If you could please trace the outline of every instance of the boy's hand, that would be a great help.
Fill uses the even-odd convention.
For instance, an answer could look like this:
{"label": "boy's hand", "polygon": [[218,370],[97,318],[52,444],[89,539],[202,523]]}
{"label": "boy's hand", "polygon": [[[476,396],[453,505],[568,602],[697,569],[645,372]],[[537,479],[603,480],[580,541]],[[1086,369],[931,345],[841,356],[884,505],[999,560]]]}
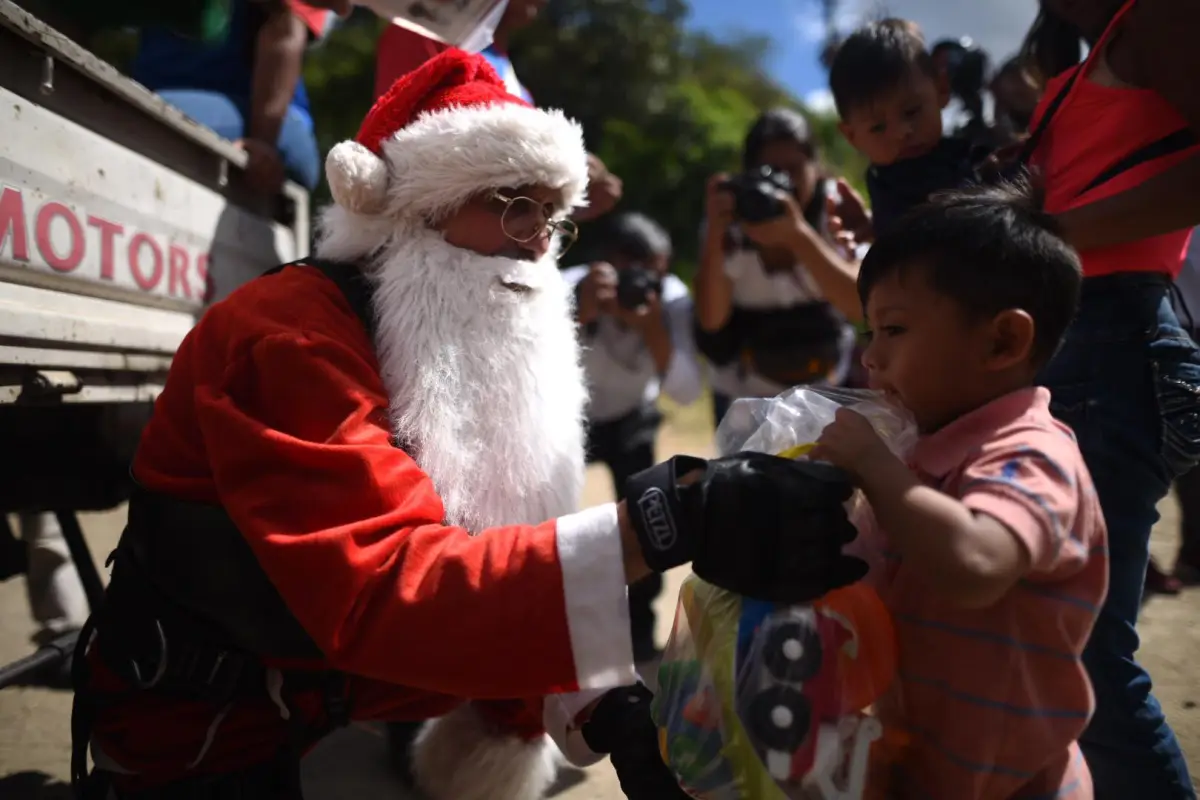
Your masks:
{"label": "boy's hand", "polygon": [[860,478],[867,467],[880,458],[891,456],[891,452],[867,419],[860,414],[849,409],[841,408],[836,413],[834,421],[824,429],[811,456],[812,458],[827,461]]}

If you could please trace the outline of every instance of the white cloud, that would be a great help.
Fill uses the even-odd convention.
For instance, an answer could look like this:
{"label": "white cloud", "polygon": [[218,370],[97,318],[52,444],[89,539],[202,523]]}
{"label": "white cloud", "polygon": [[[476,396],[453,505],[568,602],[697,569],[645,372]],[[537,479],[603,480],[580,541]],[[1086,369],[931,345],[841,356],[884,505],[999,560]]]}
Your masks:
{"label": "white cloud", "polygon": [[886,14],[912,20],[920,25],[930,45],[941,39],[970,36],[988,52],[996,65],[1016,53],[1037,12],[1038,0],[973,0],[952,2],[948,0],[841,0],[837,21],[840,30],[848,31],[866,19]]}
{"label": "white cloud", "polygon": [[813,112],[822,114],[834,112],[835,108],[834,98],[831,92],[828,88],[823,87],[808,92],[804,97],[803,101],[806,107]]}
{"label": "white cloud", "polygon": [[792,0],[791,5],[792,18],[795,31],[803,41],[813,43],[824,41],[827,33],[823,15],[819,3],[815,0]]}

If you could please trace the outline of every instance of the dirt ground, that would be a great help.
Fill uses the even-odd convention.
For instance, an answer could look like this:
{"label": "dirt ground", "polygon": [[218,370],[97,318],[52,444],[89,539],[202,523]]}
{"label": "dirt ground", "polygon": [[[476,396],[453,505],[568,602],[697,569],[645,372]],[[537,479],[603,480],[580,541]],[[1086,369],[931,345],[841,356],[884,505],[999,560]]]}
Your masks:
{"label": "dirt ground", "polygon": [[[5,800],[68,800],[70,694],[48,690],[19,688],[0,691],[0,799]],[[1200,589],[1176,598],[1152,598],[1146,605],[1140,627],[1144,643],[1139,656],[1154,678],[1155,690],[1189,758],[1193,774],[1200,776],[1200,687],[1196,669],[1200,655]],[[305,761],[306,796],[311,800],[376,797],[418,800],[398,786],[388,770],[385,739],[379,727],[356,725],[331,738]],[[27,654],[32,630],[21,580],[0,584],[0,664]],[[704,425],[708,409],[689,409],[670,413],[660,437],[659,452],[663,456],[676,451],[707,455],[711,448],[711,430]],[[556,800],[617,800],[622,797],[610,766],[603,763],[585,771],[565,769],[551,795]],[[97,559],[101,561],[114,544],[123,523],[123,510],[110,513],[84,516],[83,525]],[[1172,564],[1176,540],[1177,506],[1170,497],[1161,505],[1162,519],[1154,532],[1153,549],[1162,564]],[[671,574],[659,603],[660,636],[665,641],[671,622],[677,588],[685,572]],[[588,475],[587,500],[591,504],[609,498],[612,483],[602,468],[592,468]]]}

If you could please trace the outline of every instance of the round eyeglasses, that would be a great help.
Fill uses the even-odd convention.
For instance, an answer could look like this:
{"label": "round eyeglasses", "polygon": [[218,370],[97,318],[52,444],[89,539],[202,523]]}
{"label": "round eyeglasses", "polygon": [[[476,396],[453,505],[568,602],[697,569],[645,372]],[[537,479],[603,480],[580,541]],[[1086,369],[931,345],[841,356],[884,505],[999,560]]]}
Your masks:
{"label": "round eyeglasses", "polygon": [[502,230],[508,238],[519,243],[527,243],[543,235],[558,235],[560,242],[558,257],[562,256],[578,238],[578,229],[574,222],[566,218],[554,219],[552,205],[524,196],[509,196],[499,192],[493,192],[492,198],[505,206],[501,216]]}

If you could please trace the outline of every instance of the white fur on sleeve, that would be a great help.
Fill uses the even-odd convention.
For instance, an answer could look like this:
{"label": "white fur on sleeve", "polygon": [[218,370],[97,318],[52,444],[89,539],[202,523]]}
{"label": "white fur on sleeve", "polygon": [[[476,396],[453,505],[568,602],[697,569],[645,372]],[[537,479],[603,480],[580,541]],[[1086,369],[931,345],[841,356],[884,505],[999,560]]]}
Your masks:
{"label": "white fur on sleeve", "polygon": [[550,738],[544,735],[529,741],[491,729],[475,709],[468,702],[445,716],[426,723],[413,744],[413,770],[417,785],[430,800],[541,800],[556,776],[559,759],[558,749]]}
{"label": "white fur on sleeve", "polygon": [[636,683],[637,675],[634,667],[624,567],[616,505],[609,503],[559,518],[557,522],[557,548],[563,576],[567,617],[579,691],[603,689]]}
{"label": "white fur on sleeve", "polygon": [[580,692],[548,696],[544,698],[543,715],[543,723],[549,735],[569,762],[578,767],[586,767],[601,760],[604,756],[591,750],[587,745],[580,730],[576,727],[575,723],[581,712],[590,704],[604,695],[608,689],[594,689]]}

